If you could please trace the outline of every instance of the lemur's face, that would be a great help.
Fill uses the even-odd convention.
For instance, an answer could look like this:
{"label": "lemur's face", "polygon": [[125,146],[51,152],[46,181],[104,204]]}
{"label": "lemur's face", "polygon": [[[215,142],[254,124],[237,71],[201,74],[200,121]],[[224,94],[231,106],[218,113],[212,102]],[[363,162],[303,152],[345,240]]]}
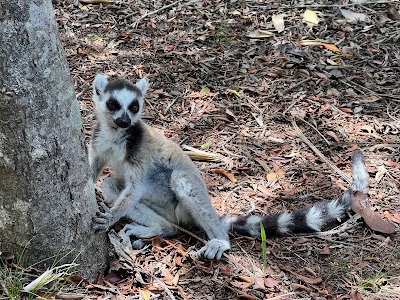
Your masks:
{"label": "lemur's face", "polygon": [[143,78],[135,84],[132,84],[125,80],[120,80],[120,79],[109,81],[105,75],[96,75],[93,91],[93,98],[96,103],[96,110],[107,122],[112,127],[126,129],[135,124],[140,118],[143,106],[144,97],[149,85],[147,78]]}

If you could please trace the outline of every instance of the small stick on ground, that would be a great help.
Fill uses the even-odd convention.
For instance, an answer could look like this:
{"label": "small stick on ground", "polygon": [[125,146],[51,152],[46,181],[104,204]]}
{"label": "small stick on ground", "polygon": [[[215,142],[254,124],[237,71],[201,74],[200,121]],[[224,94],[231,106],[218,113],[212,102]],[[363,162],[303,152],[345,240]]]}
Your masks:
{"label": "small stick on ground", "polygon": [[109,0],[79,0],[79,2],[86,4],[112,4],[113,2]]}
{"label": "small stick on ground", "polygon": [[357,3],[357,2],[345,4],[339,5],[341,4],[312,4],[292,5],[283,5],[283,7],[288,8],[305,8],[309,7],[320,8],[327,8],[331,7],[336,8],[338,7],[339,8],[347,7],[359,5],[363,6],[369,4],[381,4],[390,3],[393,1],[391,0],[383,0],[379,1],[370,1]]}
{"label": "small stick on ground", "polygon": [[141,267],[137,267],[135,268],[137,272],[142,272],[151,277],[162,287],[167,294],[171,300],[176,300],[176,299],[170,290],[164,282],[155,276],[155,275]]}
{"label": "small stick on ground", "polygon": [[197,235],[188,230],[185,230],[187,229],[181,227],[178,225],[171,223],[170,222],[171,226],[172,226],[180,231],[185,233],[191,236],[200,241],[204,244],[205,244],[207,243],[208,242]]}
{"label": "small stick on ground", "polygon": [[283,94],[285,94],[291,91],[301,85],[313,79],[310,77],[309,77],[303,80],[291,87],[283,91]]}
{"label": "small stick on ground", "polygon": [[300,137],[314,152],[316,154],[324,161],[338,174],[345,180],[350,184],[351,184],[352,180],[343,172],[338,168],[320,152],[312,143],[303,133],[297,125],[295,120],[293,118],[292,123],[292,124],[295,130],[299,133]]}
{"label": "small stick on ground", "polygon": [[137,19],[133,25],[134,29],[138,24],[138,23],[149,16],[156,14],[159,12],[169,8],[173,6],[174,6],[180,2],[181,1],[176,1],[172,3],[162,7],[161,8],[145,14],[138,19]]}
{"label": "small stick on ground", "polygon": [[307,121],[297,116],[296,116],[297,118],[307,124],[317,132],[324,140],[328,145],[332,145],[331,144],[322,134],[317,128]]}

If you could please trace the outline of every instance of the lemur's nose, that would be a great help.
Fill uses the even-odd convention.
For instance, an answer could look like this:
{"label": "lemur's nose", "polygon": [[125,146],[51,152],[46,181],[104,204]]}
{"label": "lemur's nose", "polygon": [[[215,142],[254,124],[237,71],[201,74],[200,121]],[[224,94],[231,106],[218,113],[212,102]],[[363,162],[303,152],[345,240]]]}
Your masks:
{"label": "lemur's nose", "polygon": [[121,117],[118,117],[115,121],[115,123],[118,127],[123,128],[128,128],[131,124],[131,120],[128,115],[129,114],[123,113]]}

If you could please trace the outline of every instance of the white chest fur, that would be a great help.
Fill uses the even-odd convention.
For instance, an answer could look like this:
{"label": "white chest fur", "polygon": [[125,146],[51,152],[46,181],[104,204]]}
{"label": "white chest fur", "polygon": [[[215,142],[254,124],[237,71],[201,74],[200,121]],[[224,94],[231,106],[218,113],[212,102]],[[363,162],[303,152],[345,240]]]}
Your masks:
{"label": "white chest fur", "polygon": [[117,177],[123,177],[126,172],[126,145],[127,141],[126,139],[127,135],[125,131],[119,130],[115,130],[106,128],[100,130],[95,140],[96,146],[98,153],[102,153],[107,161],[111,166],[114,174]]}

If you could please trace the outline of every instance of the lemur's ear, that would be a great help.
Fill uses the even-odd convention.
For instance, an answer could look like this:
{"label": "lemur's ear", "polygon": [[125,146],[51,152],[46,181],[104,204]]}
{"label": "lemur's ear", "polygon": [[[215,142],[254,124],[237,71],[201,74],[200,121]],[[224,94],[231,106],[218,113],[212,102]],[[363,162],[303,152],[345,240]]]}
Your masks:
{"label": "lemur's ear", "polygon": [[103,94],[106,87],[108,83],[108,76],[103,74],[97,74],[95,77],[93,84],[93,89],[95,93],[99,96]]}
{"label": "lemur's ear", "polygon": [[143,78],[136,83],[136,85],[140,90],[141,91],[143,96],[145,95],[149,87],[149,81],[147,77],[145,77]]}

